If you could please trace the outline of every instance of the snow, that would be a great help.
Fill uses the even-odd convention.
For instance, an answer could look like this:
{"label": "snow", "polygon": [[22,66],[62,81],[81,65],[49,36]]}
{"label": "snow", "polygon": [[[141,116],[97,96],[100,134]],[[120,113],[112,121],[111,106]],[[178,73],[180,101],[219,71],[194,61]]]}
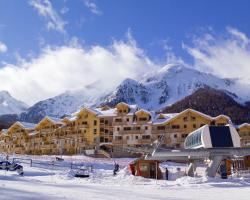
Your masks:
{"label": "snow", "polygon": [[[116,162],[120,164],[121,169],[115,177],[112,172],[113,164],[113,159],[97,159],[84,156],[64,156],[65,161],[61,163],[57,162],[53,165],[35,164],[31,168],[28,163],[24,165],[24,176],[20,176],[13,172],[0,171],[0,177],[1,181],[0,186],[0,199],[8,200],[19,199],[68,199],[75,200],[86,199],[90,200],[97,199],[109,200],[126,199],[146,200],[150,199],[167,200],[198,200],[202,199],[206,200],[223,199],[238,199],[245,200],[249,199],[250,183],[250,176],[235,177],[223,180],[218,177],[214,178],[208,178],[199,174],[194,178],[184,176],[178,179],[177,167],[181,168],[180,174],[186,166],[185,164],[167,163],[163,163],[162,167],[168,167],[174,178],[170,181],[162,180],[155,180],[132,176],[125,166],[133,159],[116,159]],[[89,178],[75,178],[72,173],[73,171],[66,165],[72,162],[91,166],[95,167]],[[40,163],[52,162],[55,158],[52,156],[34,156],[31,158],[42,161]],[[204,167],[200,165],[199,172],[201,173]],[[19,158],[29,158],[20,155]]]}
{"label": "snow", "polygon": [[[193,93],[199,88],[206,86],[216,89],[224,90],[238,102],[243,103],[250,100],[249,85],[242,84],[238,79],[223,79],[210,74],[204,73],[182,65],[170,64],[148,74],[142,75],[135,80],[129,78],[124,80],[124,81],[111,91],[101,91],[94,85],[91,87],[65,92],[57,96],[41,101],[30,107],[22,120],[30,119],[34,120],[34,116],[40,116],[41,118],[45,116],[61,117],[65,115],[70,115],[83,107],[88,107],[95,108],[102,104],[111,103],[115,104],[123,101],[129,104],[137,104],[140,108],[157,111],[176,102]],[[6,107],[2,106],[1,93],[0,94],[0,114],[7,113],[13,113],[21,111],[12,106],[8,100],[9,109],[13,107],[13,110],[6,111]]]}
{"label": "snow", "polygon": [[17,100],[10,95],[9,92],[5,91],[0,91],[0,115],[5,114],[15,114],[20,113],[26,110],[28,106],[24,103],[22,102]]}
{"label": "snow", "polygon": [[187,67],[182,65],[168,65],[156,71],[155,71],[142,77],[137,81],[129,79],[120,84],[114,92],[106,98],[106,102],[115,102],[121,100],[130,103],[136,104],[140,107],[149,110],[159,110],[176,102],[193,93],[199,88],[206,86],[216,89],[224,90],[238,102],[243,103],[250,100],[249,85],[245,85],[239,82],[239,80],[225,79],[220,78],[213,75],[201,72]]}

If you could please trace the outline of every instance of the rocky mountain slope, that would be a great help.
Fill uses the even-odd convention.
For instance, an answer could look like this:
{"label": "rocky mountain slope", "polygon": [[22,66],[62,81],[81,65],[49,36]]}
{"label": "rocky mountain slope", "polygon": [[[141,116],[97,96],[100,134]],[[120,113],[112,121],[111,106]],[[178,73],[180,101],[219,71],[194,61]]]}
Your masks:
{"label": "rocky mountain slope", "polygon": [[192,108],[199,111],[212,116],[217,116],[221,114],[224,114],[229,116],[235,124],[239,124],[247,122],[250,123],[250,108],[249,106],[240,104],[233,99],[228,93],[222,90],[217,90],[212,88],[206,87],[205,88],[201,88],[192,94],[177,102],[172,105],[161,110],[164,112],[180,112],[188,108]]}
{"label": "rocky mountain slope", "polygon": [[249,86],[241,84],[237,80],[227,79],[222,79],[217,77],[210,74],[200,72],[196,70],[185,67],[181,65],[168,65],[153,73],[145,76],[139,81],[128,79],[122,82],[116,89],[113,93],[105,97],[103,104],[114,105],[118,102],[123,101],[132,104],[137,104],[141,107],[151,110],[158,110],[162,108],[172,104],[179,100],[180,100],[196,91],[197,89],[202,88],[208,86],[212,88],[225,90],[231,95],[233,99],[240,103],[244,103],[246,101],[250,99],[250,91],[248,91]]}

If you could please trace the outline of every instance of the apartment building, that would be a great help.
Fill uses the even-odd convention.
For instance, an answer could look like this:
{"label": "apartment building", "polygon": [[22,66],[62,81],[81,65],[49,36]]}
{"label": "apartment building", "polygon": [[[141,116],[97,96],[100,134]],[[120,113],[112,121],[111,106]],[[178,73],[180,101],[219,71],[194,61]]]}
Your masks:
{"label": "apartment building", "polygon": [[[206,124],[213,125],[224,125],[232,123],[228,116],[222,115],[215,117],[210,116],[192,109],[187,109],[179,113],[157,113],[141,109],[135,105],[131,105],[121,102],[113,108],[106,106],[94,109],[90,108],[82,108],[71,116],[60,119],[48,116],[44,118],[37,124],[33,124],[22,122],[16,122],[7,130],[0,131],[0,152],[26,154],[81,154],[88,150],[98,150],[101,145],[109,149],[115,146],[132,146],[136,147],[140,146],[151,145],[154,141],[159,140],[168,148],[182,148],[185,138],[189,133]],[[242,140],[242,146],[250,146],[250,124],[243,124],[237,127]]]}
{"label": "apartment building", "polygon": [[250,125],[249,123],[245,123],[240,125],[237,127],[237,130],[241,138],[241,146],[250,147]]}
{"label": "apartment building", "polygon": [[224,115],[220,115],[216,117],[212,117],[203,113],[197,111],[192,109],[187,109],[179,113],[162,114],[157,114],[153,122],[152,135],[153,140],[162,138],[164,140],[163,143],[166,147],[173,148],[182,148],[187,134],[201,127],[206,124],[213,125],[225,125],[231,122],[230,118]]}

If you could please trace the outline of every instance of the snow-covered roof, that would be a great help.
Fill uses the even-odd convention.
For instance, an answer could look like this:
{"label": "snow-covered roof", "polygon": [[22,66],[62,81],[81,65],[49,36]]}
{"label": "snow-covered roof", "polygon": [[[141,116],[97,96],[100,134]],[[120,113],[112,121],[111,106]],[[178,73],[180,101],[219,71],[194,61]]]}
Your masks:
{"label": "snow-covered roof", "polygon": [[84,107],[78,110],[74,113],[71,115],[76,116],[83,110],[86,110],[96,115],[102,114],[96,109],[95,109],[87,107]]}
{"label": "snow-covered roof", "polygon": [[37,124],[26,122],[19,122],[21,126],[25,128],[26,129],[34,129],[36,125]]}
{"label": "snow-covered roof", "polygon": [[53,121],[54,123],[59,124],[63,124],[62,119],[50,116],[46,116],[48,119]]}
{"label": "snow-covered roof", "polygon": [[150,115],[153,114],[149,111],[144,109],[140,109],[136,111],[135,114],[137,114],[141,112],[144,112]]}
{"label": "snow-covered roof", "polygon": [[139,107],[136,105],[128,105],[130,109],[128,114],[126,115],[134,115],[135,112],[138,111]]}
{"label": "snow-covered roof", "polygon": [[47,119],[48,120],[54,123],[55,124],[59,124],[63,125],[64,123],[63,124],[62,119],[50,116],[47,116],[43,118],[36,126],[36,127],[40,125],[40,123],[44,122],[43,121]]}
{"label": "snow-covered roof", "polygon": [[248,123],[244,123],[235,127],[240,128],[247,126],[249,126],[250,128],[250,124]]}
{"label": "snow-covered roof", "polygon": [[[154,123],[157,124],[163,124],[170,121],[187,112],[190,111],[204,117],[205,118],[212,120],[213,120],[213,117],[210,116],[196,110],[189,108],[179,113],[171,113],[163,114],[159,114],[158,117],[155,118]],[[159,119],[159,115],[163,115],[164,117],[163,119]]]}
{"label": "snow-covered roof", "polygon": [[[155,124],[163,124],[167,122],[178,115],[180,114],[178,113],[162,113],[158,114],[154,117],[153,122]],[[163,116],[163,118],[160,118],[160,116]]]}
{"label": "snow-covered roof", "polygon": [[99,116],[103,117],[108,116],[112,117],[113,116],[117,116],[117,109],[116,108],[112,108],[105,110],[100,109],[102,108],[96,108],[98,109],[94,109],[99,112]]}
{"label": "snow-covered roof", "polygon": [[217,117],[211,117],[215,120],[218,119],[222,117],[222,118],[226,118],[231,121],[230,117],[226,115],[220,114],[222,115],[215,116]]}
{"label": "snow-covered roof", "polygon": [[39,133],[36,131],[34,131],[30,133],[29,132],[29,136],[33,136]]}
{"label": "snow-covered roof", "polygon": [[8,131],[8,129],[2,129],[0,132],[1,134],[6,135]]}

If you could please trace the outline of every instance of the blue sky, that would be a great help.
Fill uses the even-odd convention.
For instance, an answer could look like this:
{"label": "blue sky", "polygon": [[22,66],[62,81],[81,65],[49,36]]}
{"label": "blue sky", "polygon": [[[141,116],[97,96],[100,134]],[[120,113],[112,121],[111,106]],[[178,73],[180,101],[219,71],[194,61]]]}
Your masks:
{"label": "blue sky", "polygon": [[[250,25],[250,0],[222,0],[218,1],[214,0],[146,0],[52,0],[29,0],[25,1],[3,0],[0,3],[0,77],[3,82],[0,90],[8,90],[13,95],[31,104],[40,99],[44,99],[70,89],[80,89],[69,84],[65,84],[62,80],[53,91],[46,91],[42,83],[32,79],[33,75],[30,71],[38,74],[37,68],[42,69],[47,67],[56,68],[56,61],[47,61],[54,55],[55,59],[63,55],[68,58],[64,63],[68,62],[67,66],[56,69],[63,73],[73,66],[74,53],[70,52],[65,53],[66,50],[81,50],[79,57],[79,63],[85,71],[85,62],[94,63],[96,58],[107,56],[107,64],[111,64],[108,55],[117,56],[117,62],[129,70],[107,87],[111,89],[130,73],[132,78],[137,76],[139,72],[151,70],[170,62],[181,62],[201,70],[210,72],[223,77],[234,78],[235,72],[229,73],[225,65],[233,64],[228,68],[234,70],[233,66],[238,65],[242,66],[243,74],[235,74],[240,78],[247,80],[248,65]],[[84,87],[89,83],[98,82],[101,78],[90,80],[86,78],[88,82],[77,82],[78,78],[74,76],[72,80],[80,84]],[[30,96],[39,90],[45,93],[29,101],[25,96]],[[91,64],[92,68],[101,68],[93,72],[102,74],[105,70],[97,64]],[[23,74],[23,82],[14,81]],[[222,61],[212,52],[217,52],[223,59]],[[127,56],[131,59],[129,65],[125,64]],[[234,57],[231,57],[231,47],[238,51],[233,52]],[[28,87],[25,91],[16,85]],[[37,88],[31,88],[32,83]],[[230,60],[229,64],[223,61]],[[141,68],[138,64],[146,66]],[[86,59],[80,60],[86,55]]]}

